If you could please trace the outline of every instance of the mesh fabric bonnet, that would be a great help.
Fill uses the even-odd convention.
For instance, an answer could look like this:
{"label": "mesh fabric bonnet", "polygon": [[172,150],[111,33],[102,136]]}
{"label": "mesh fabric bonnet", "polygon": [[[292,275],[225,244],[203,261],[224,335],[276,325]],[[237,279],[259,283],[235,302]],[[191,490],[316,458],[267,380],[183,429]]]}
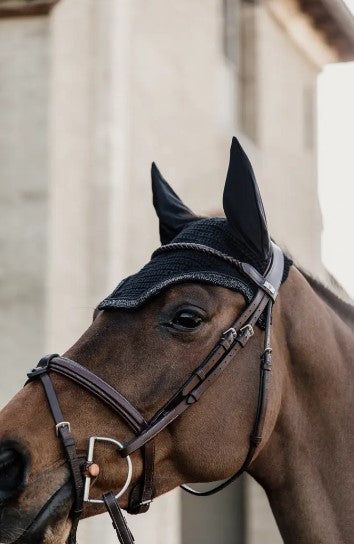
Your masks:
{"label": "mesh fabric bonnet", "polygon": [[[240,293],[244,296],[245,301],[249,303],[257,291],[257,287],[233,265],[216,256],[191,249],[172,250],[154,256],[139,272],[124,279],[111,294],[99,304],[98,309],[135,309],[146,303],[152,298],[171,286],[181,283],[190,282],[196,282],[224,287]],[[173,243],[197,243],[209,247],[229,256],[248,263],[255,267],[260,273],[264,272],[267,264],[265,260],[258,259],[238,243],[233,236],[226,219],[220,218],[202,219],[193,222],[172,240]],[[283,278],[282,282],[286,279],[291,262],[286,257]]]}
{"label": "mesh fabric bonnet", "polygon": [[[196,282],[224,287],[241,293],[248,304],[256,293],[257,287],[250,278],[244,276],[232,260],[242,261],[251,265],[260,273],[264,273],[272,254],[270,239],[264,208],[253,169],[247,156],[237,139],[233,138],[230,153],[230,160],[223,195],[223,205],[226,218],[201,218],[195,215],[181,200],[161,174],[154,162],[151,169],[153,202],[159,221],[160,236],[162,245],[166,250],[154,253],[150,261],[138,272],[122,281],[112,293],[99,304],[98,309],[136,309],[164,290],[179,283]],[[283,281],[286,279],[291,261],[285,257]],[[210,251],[201,251],[200,247],[180,247],[184,243],[207,247]],[[225,261],[224,255],[232,259]],[[173,244],[179,244],[178,250]]]}

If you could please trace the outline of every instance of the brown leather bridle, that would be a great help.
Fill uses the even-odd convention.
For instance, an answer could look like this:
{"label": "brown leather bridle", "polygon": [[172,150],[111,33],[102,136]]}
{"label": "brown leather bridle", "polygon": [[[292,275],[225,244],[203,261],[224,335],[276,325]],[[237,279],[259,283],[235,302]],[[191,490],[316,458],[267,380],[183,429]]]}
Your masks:
{"label": "brown leather bridle", "polygon": [[[91,393],[123,419],[136,436],[123,445],[112,439],[101,437],[97,439],[117,444],[121,457],[126,457],[141,448],[143,460],[143,474],[140,480],[130,491],[128,512],[136,514],[147,511],[154,495],[154,445],[153,438],[187,409],[198,401],[201,396],[218,377],[254,334],[254,327],[263,314],[265,314],[264,348],[261,356],[259,389],[257,407],[247,455],[240,469],[231,477],[213,489],[203,492],[196,491],[185,485],[181,486],[185,491],[196,495],[207,496],[221,490],[237,478],[250,464],[261,441],[266,413],[268,394],[268,379],[272,364],[271,359],[271,341],[270,336],[273,304],[277,296],[282,280],[284,265],[284,257],[280,248],[271,242],[272,254],[266,271],[263,276],[253,267],[207,247],[197,244],[171,244],[162,247],[154,253],[188,248],[211,253],[231,262],[259,287],[251,302],[233,324],[221,337],[218,343],[167,403],[154,415],[150,421],[146,421],[136,408],[122,395],[111,386],[86,368],[71,360],[56,354],[49,355],[41,359],[37,367],[28,374],[28,381],[41,379],[55,424],[56,433],[62,444],[66,455],[72,478],[74,497],[72,512],[72,527],[67,544],[75,544],[77,527],[83,510],[84,498],[84,479],[88,488],[90,481],[87,473],[88,463],[78,457],[69,422],[65,421],[50,376],[51,371],[65,376]],[[110,492],[103,495],[102,499],[111,517],[120,542],[124,544],[132,544],[134,540],[123,517],[114,494]],[[95,437],[91,437],[90,444],[93,446]]]}

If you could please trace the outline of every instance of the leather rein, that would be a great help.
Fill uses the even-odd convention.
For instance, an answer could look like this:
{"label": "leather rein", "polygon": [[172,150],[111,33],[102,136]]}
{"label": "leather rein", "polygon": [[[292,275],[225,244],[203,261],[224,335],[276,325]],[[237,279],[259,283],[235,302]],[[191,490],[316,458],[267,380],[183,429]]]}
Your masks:
{"label": "leather rein", "polygon": [[[143,457],[143,473],[138,483],[133,486],[129,495],[128,512],[134,514],[146,512],[154,496],[154,445],[153,438],[187,409],[197,402],[202,395],[215,381],[254,334],[254,328],[261,316],[265,315],[264,347],[260,359],[260,376],[257,407],[250,439],[248,452],[240,469],[228,479],[210,490],[203,492],[196,491],[185,485],[180,486],[186,491],[194,495],[205,496],[216,493],[234,481],[249,465],[261,440],[266,415],[270,373],[272,365],[271,354],[271,332],[272,308],[281,284],[284,266],[284,257],[282,251],[272,242],[272,254],[266,273],[262,275],[250,265],[236,260],[205,246],[197,244],[169,244],[158,249],[153,256],[162,251],[176,250],[189,248],[214,254],[232,263],[257,285],[258,289],[252,301],[226,332],[224,332],[217,344],[166,404],[154,415],[150,421],[146,421],[136,408],[118,391],[86,368],[67,358],[54,354],[43,357],[38,364],[28,375],[28,382],[39,379],[43,386],[54,421],[56,434],[62,443],[71,475],[74,499],[71,513],[72,525],[67,544],[76,544],[76,533],[85,502],[105,504],[121,544],[134,544],[134,539],[121,512],[118,502],[119,497],[128,489],[132,472],[130,454],[140,449]],[[64,419],[50,375],[53,372],[62,375],[86,389],[126,422],[136,436],[124,444],[115,439],[104,437],[90,437],[87,460],[80,459],[77,453],[69,422]],[[90,499],[89,494],[91,479],[97,475],[98,466],[93,462],[95,442],[106,442],[116,447],[119,455],[127,460],[128,468],[128,475],[126,483],[118,494],[111,492],[104,494],[102,499]]]}

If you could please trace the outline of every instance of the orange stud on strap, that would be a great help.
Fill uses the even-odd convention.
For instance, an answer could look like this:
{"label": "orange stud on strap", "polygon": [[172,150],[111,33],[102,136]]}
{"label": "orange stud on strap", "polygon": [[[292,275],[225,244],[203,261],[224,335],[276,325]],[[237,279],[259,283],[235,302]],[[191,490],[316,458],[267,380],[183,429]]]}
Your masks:
{"label": "orange stud on strap", "polygon": [[96,478],[99,475],[100,471],[99,465],[95,463],[91,462],[92,463],[88,462],[90,463],[86,463],[83,469],[83,476],[86,477]]}

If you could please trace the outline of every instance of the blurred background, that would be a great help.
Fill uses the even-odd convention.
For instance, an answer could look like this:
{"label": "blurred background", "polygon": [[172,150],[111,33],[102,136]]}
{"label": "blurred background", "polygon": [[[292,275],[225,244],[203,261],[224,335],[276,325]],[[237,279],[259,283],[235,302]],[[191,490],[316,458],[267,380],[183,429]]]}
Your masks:
{"label": "blurred background", "polygon": [[[0,400],[2,406],[22,384],[26,372],[45,352],[64,352],[89,325],[95,305],[126,275],[138,270],[158,244],[158,227],[151,203],[149,168],[154,159],[181,197],[196,213],[213,215],[222,213],[222,195],[232,134],[238,135],[255,165],[273,237],[304,267],[345,297],[340,282],[354,295],[352,246],[354,81],[354,53],[354,17],[348,4],[341,0],[169,0],[0,0],[0,358],[2,369]],[[259,485],[246,477],[217,496],[199,500],[176,491],[156,501],[148,514],[129,520],[138,544],[166,544],[277,544],[281,542],[265,496]],[[116,542],[107,515],[82,523],[80,543]]]}

